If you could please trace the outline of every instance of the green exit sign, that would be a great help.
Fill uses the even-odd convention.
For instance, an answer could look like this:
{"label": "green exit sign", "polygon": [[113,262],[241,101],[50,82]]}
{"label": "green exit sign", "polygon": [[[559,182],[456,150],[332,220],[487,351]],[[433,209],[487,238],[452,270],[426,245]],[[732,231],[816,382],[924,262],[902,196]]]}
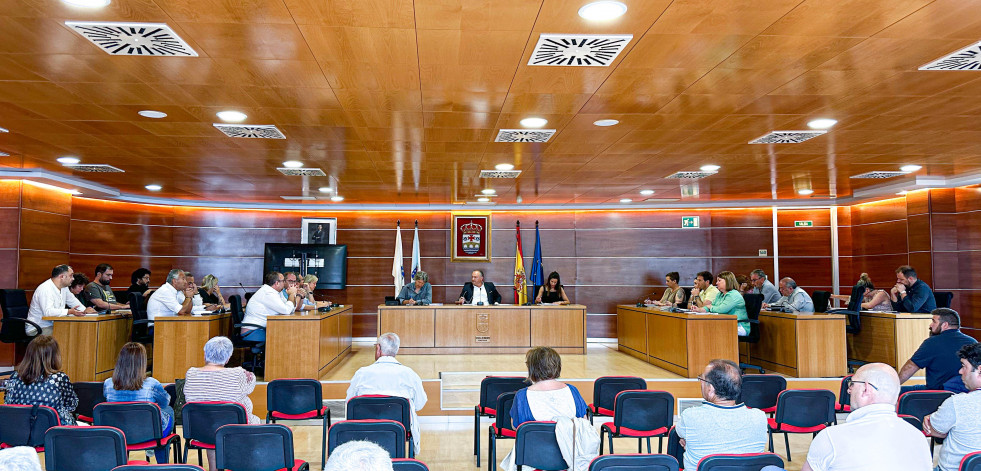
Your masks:
{"label": "green exit sign", "polygon": [[795,221],[795,227],[813,227],[813,221],[809,220],[805,220],[807,221]]}
{"label": "green exit sign", "polygon": [[699,228],[699,216],[690,216],[688,217],[682,217],[682,228]]}

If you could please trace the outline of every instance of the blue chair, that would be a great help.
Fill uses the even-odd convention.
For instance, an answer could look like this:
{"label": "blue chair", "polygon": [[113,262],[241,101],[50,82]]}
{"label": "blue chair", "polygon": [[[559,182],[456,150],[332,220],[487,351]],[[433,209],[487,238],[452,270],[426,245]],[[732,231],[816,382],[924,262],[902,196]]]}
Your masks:
{"label": "blue chair", "polygon": [[603,455],[603,439],[605,434],[609,434],[609,447],[610,453],[614,453],[612,439],[622,437],[638,438],[638,453],[642,452],[643,439],[647,438],[647,451],[651,454],[651,437],[659,437],[658,453],[663,452],[663,438],[667,436],[673,424],[674,408],[674,398],[670,393],[663,391],[639,390],[629,390],[618,393],[615,400],[613,424],[605,423],[600,428],[600,448],[599,453]]}
{"label": "blue chair", "polygon": [[114,427],[94,426],[60,426],[49,429],[44,437],[45,449],[44,453],[45,469],[49,471],[102,471],[129,464],[149,464],[144,461],[128,461],[127,456],[126,440],[123,432]]}
{"label": "blue chair", "polygon": [[278,379],[269,382],[267,386],[267,408],[266,423],[275,423],[279,420],[300,420],[317,419],[322,420],[322,463],[326,463],[326,450],[327,432],[331,422],[330,411],[323,403],[322,383],[313,379]]}
{"label": "blue chair", "polygon": [[377,444],[387,451],[392,459],[406,457],[406,432],[404,426],[399,422],[392,420],[383,420],[369,419],[367,420],[347,420],[334,423],[328,431],[328,456],[337,447],[350,441],[366,440]]}
{"label": "blue chair", "polygon": [[[496,439],[512,439],[516,438],[516,431],[513,426],[511,419],[510,413],[500,413],[495,418],[495,423],[488,428],[489,438],[488,460],[490,468],[496,468],[497,464],[496,447]],[[505,410],[510,411],[513,404],[516,392],[507,392],[497,396],[496,410],[504,411]]]}
{"label": "blue chair", "polygon": [[423,462],[413,459],[401,458],[392,460],[393,467],[393,471],[429,471],[428,466]]}
{"label": "blue chair", "polygon": [[775,412],[778,397],[781,392],[787,389],[787,381],[783,376],[768,374],[754,374],[742,376],[742,387],[740,401],[744,403],[747,407],[758,409],[768,414]]}
{"label": "blue chair", "polygon": [[56,410],[48,406],[38,406],[6,404],[0,406],[0,447],[4,448],[16,446],[29,446],[40,452],[44,452],[45,432],[49,429],[60,425],[60,419]]}
{"label": "blue chair", "polygon": [[591,462],[588,471],[679,471],[680,466],[678,460],[669,455],[653,454],[626,454],[622,455],[607,455],[599,456]]}
{"label": "blue chair", "polygon": [[201,467],[196,465],[182,464],[158,464],[153,465],[124,465],[112,469],[112,471],[206,471]]}
{"label": "blue chair", "polygon": [[225,425],[234,424],[248,424],[248,417],[245,407],[241,404],[233,402],[187,402],[181,410],[184,441],[183,462],[187,464],[190,449],[197,450],[199,464],[203,464],[202,451],[207,449],[214,450],[216,437],[217,429]]}
{"label": "blue chair", "polygon": [[[499,395],[508,392],[515,392],[527,386],[526,378],[518,376],[487,376],[481,381],[480,388],[480,396],[478,405],[474,408],[474,453],[477,467],[480,468],[480,435],[479,430],[481,417],[495,418],[499,412],[496,408],[496,400]],[[509,411],[503,411],[506,415]]]}
{"label": "blue chair", "polygon": [[541,471],[565,471],[569,467],[563,458],[555,436],[555,422],[541,422],[533,421],[523,423],[517,428],[515,449],[513,454],[518,471],[522,470],[525,465]]}
{"label": "blue chair", "polygon": [[701,459],[694,471],[758,471],[764,467],[769,466],[776,466],[780,468],[784,468],[784,462],[778,455],[771,453],[753,453],[749,454],[717,454],[707,456]]}
{"label": "blue chair", "polygon": [[616,396],[621,392],[627,390],[646,390],[647,386],[646,382],[643,378],[628,376],[604,376],[596,379],[593,386],[593,402],[587,405],[590,422],[593,423],[593,416],[600,416],[613,417]]}
{"label": "blue chair", "polygon": [[114,427],[119,429],[127,439],[126,451],[134,451],[155,450],[173,444],[173,463],[180,463],[180,437],[175,433],[164,436],[160,408],[156,403],[148,402],[106,402],[94,406],[94,425]]}
{"label": "blue chair", "polygon": [[94,407],[99,404],[107,401],[104,392],[104,382],[74,382],[73,386],[79,401],[75,411],[77,419],[91,424],[94,420],[93,416],[94,412]]}
{"label": "blue chair", "polygon": [[382,420],[393,420],[402,424],[405,431],[408,444],[408,458],[414,458],[414,449],[412,445],[411,424],[411,405],[406,398],[396,396],[374,395],[363,395],[351,398],[347,404],[347,419],[352,420],[377,419]]}
{"label": "blue chair", "polygon": [[816,437],[818,432],[833,424],[836,419],[835,412],[836,398],[831,391],[820,389],[797,389],[780,392],[774,417],[768,419],[769,452],[774,451],[773,433],[784,433],[788,461],[792,461],[789,446],[789,433],[809,433]]}
{"label": "blue chair", "polygon": [[981,451],[977,451],[968,454],[963,457],[960,463],[959,467],[959,471],[981,471]]}
{"label": "blue chair", "polygon": [[290,429],[280,424],[265,424],[263,425],[227,425],[219,428],[216,434],[216,467],[221,470],[252,471],[284,470],[289,471],[309,471],[309,464],[294,457],[293,435]]}

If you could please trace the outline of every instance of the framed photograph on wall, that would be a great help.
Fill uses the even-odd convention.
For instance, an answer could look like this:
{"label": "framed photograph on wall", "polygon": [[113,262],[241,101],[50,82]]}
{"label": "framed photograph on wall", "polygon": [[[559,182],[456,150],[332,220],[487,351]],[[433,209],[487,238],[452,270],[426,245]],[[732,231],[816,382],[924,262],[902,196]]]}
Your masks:
{"label": "framed photograph on wall", "polygon": [[491,261],[491,212],[452,212],[451,262],[475,261]]}
{"label": "framed photograph on wall", "polygon": [[336,244],[337,218],[302,218],[301,227],[301,243]]}

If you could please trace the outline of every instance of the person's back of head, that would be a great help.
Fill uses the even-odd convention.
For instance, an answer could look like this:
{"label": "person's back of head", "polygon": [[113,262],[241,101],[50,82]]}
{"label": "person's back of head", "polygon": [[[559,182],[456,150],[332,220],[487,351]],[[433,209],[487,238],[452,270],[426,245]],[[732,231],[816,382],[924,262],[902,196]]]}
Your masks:
{"label": "person's back of head", "polygon": [[873,404],[887,404],[895,406],[899,397],[900,389],[899,377],[895,369],[885,363],[869,363],[859,368],[851,379],[853,383],[864,383],[864,392],[858,392],[852,391],[851,404],[853,409]]}
{"label": "person's back of head", "polygon": [[393,357],[397,355],[400,345],[400,339],[397,334],[389,332],[381,335],[378,339],[378,344],[381,356],[391,356]]}
{"label": "person's back of head", "polygon": [[959,329],[961,322],[959,313],[953,309],[947,308],[938,308],[931,311],[931,315],[938,316],[938,320],[940,324],[947,323],[948,327],[942,330]]}
{"label": "person's back of head", "polygon": [[716,359],[711,361],[707,366],[703,380],[714,389],[714,398],[704,397],[708,400],[723,401],[734,401],[738,400],[741,394],[741,373],[737,364],[729,360]]}
{"label": "person's back of head", "polygon": [[330,454],[325,466],[325,471],[393,471],[393,466],[389,453],[377,444],[367,441],[350,441],[335,448]]}

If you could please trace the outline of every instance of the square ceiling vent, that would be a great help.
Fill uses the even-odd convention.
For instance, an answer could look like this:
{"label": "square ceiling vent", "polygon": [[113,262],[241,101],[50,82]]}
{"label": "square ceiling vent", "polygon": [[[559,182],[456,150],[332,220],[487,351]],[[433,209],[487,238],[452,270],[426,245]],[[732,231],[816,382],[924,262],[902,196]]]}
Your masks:
{"label": "square ceiling vent", "polygon": [[717,172],[693,171],[681,171],[670,175],[664,178],[673,179],[698,179],[705,178],[717,174]]}
{"label": "square ceiling vent", "polygon": [[896,171],[872,171],[852,176],[851,175],[850,179],[886,179],[893,178],[909,174],[908,172]]}
{"label": "square ceiling vent", "polygon": [[198,57],[197,53],[165,23],[95,22],[81,22],[69,21],[64,24],[111,55]]}
{"label": "square ceiling vent", "polygon": [[763,136],[757,138],[749,142],[749,144],[793,144],[800,143],[827,133],[824,129],[817,131],[773,131]]}
{"label": "square ceiling vent", "polygon": [[218,129],[229,137],[238,138],[279,139],[285,139],[285,135],[274,125],[243,125],[221,124],[215,123],[212,125]]}
{"label": "square ceiling vent", "polygon": [[292,176],[326,176],[325,172],[319,168],[277,168],[277,170],[285,175]]}
{"label": "square ceiling vent", "polygon": [[[519,170],[509,170],[505,171],[499,170],[481,170],[480,174],[480,178],[488,178],[511,179],[515,179],[520,175],[521,171]],[[482,196],[488,196],[486,195],[479,195]]]}
{"label": "square ceiling vent", "polygon": [[541,34],[539,39],[528,63],[531,66],[552,66],[605,67],[610,65],[632,39],[634,35],[552,34]]}
{"label": "square ceiling vent", "polygon": [[524,129],[501,129],[496,137],[494,142],[522,142],[543,143],[548,141],[557,131],[553,129],[530,130]]}
{"label": "square ceiling vent", "polygon": [[918,68],[920,70],[981,70],[981,42],[978,42],[924,65]]}
{"label": "square ceiling vent", "polygon": [[74,165],[65,165],[65,167],[77,172],[102,173],[124,173],[124,170],[118,168],[107,164],[76,164]]}

